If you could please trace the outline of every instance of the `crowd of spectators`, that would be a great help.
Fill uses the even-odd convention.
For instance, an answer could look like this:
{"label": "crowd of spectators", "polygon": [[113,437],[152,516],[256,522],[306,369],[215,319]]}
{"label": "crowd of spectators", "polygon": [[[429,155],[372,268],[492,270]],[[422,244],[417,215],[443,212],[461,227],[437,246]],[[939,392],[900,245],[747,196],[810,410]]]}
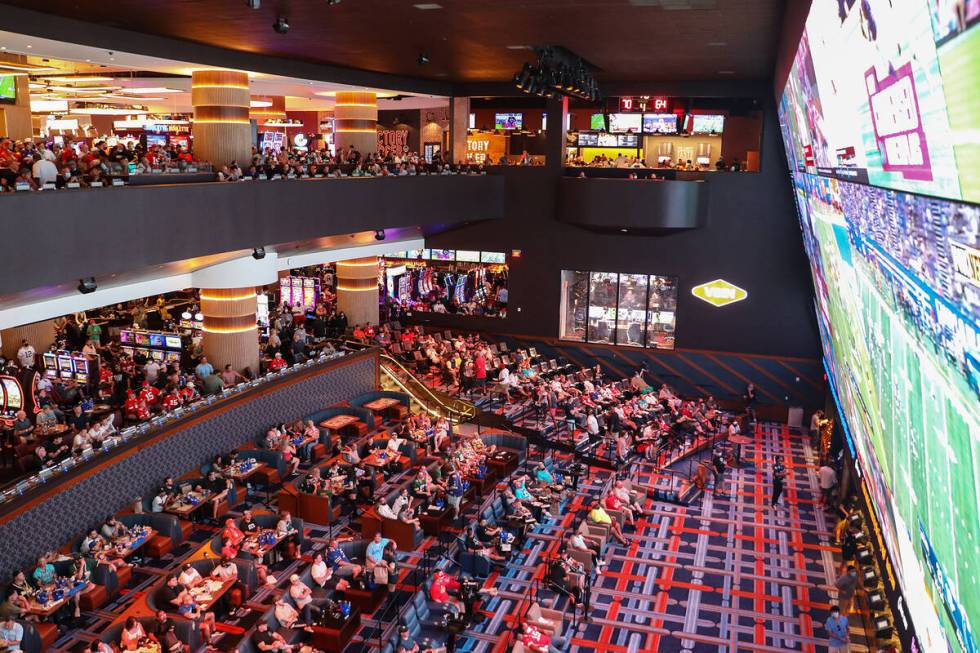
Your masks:
{"label": "crowd of spectators", "polygon": [[15,141],[8,138],[0,139],[0,192],[12,192],[26,185],[27,190],[38,190],[52,184],[58,189],[78,186],[82,188],[111,184],[113,178],[127,179],[130,175],[130,164],[135,164],[136,174],[146,174],[176,169],[180,170],[207,165],[196,161],[189,149],[174,144],[166,146],[154,145],[147,148],[139,142],[131,141],[110,146],[106,140],[96,140],[91,143],[83,139],[73,142],[71,136],[65,136],[63,143],[41,142],[30,139]]}

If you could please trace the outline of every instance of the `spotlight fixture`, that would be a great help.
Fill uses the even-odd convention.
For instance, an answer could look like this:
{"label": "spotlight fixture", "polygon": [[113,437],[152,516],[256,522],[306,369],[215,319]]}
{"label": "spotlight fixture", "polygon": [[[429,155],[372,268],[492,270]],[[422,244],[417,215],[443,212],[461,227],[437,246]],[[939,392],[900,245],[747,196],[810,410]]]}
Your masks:
{"label": "spotlight fixture", "polygon": [[593,102],[597,102],[601,97],[591,66],[575,54],[558,46],[545,46],[536,49],[538,60],[536,66],[526,62],[521,70],[514,77],[515,86],[528,94],[548,98],[560,94]]}
{"label": "spotlight fixture", "polygon": [[425,53],[421,53],[418,57],[417,61],[419,65],[426,65],[430,63],[430,57]]}
{"label": "spotlight fixture", "polygon": [[96,281],[94,277],[88,277],[80,279],[79,284],[77,288],[78,292],[82,294],[89,294],[94,292],[97,290],[97,286]]}
{"label": "spotlight fixture", "polygon": [[283,16],[278,16],[275,22],[272,27],[275,32],[279,34],[287,34],[290,28],[289,22],[287,17]]}
{"label": "spotlight fixture", "polygon": [[257,247],[253,248],[252,257],[257,260],[261,260],[265,258],[266,252],[264,247]]}
{"label": "spotlight fixture", "polygon": [[327,0],[327,4],[328,6],[332,6],[339,5],[340,4],[342,0]]}
{"label": "spotlight fixture", "polygon": [[249,9],[256,10],[260,9],[261,4],[261,0],[246,0],[246,4]]}
{"label": "spotlight fixture", "polygon": [[381,241],[385,240],[386,236],[385,231],[383,230],[376,230],[374,236],[375,240]]}

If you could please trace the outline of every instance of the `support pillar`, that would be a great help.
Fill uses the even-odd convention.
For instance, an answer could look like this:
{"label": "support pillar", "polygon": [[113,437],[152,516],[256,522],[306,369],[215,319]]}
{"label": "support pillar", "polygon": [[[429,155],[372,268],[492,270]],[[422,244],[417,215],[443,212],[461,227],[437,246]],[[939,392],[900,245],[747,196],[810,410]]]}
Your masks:
{"label": "support pillar", "polygon": [[377,123],[378,115],[376,94],[371,92],[337,92],[334,112],[335,120],[335,146],[338,154],[345,153],[352,145],[363,157],[368,154],[377,152]]}
{"label": "support pillar", "polygon": [[2,342],[2,352],[4,357],[8,359],[16,359],[16,353],[25,339],[36,349],[38,360],[41,354],[46,351],[56,341],[56,330],[54,320],[45,320],[40,322],[4,329],[0,333],[0,342]]}
{"label": "support pillar", "polygon": [[545,165],[548,169],[560,172],[564,166],[566,139],[566,121],[568,113],[568,96],[557,96],[547,101],[546,157]]}
{"label": "support pillar", "polygon": [[337,262],[337,308],[346,314],[349,325],[366,324],[379,324],[378,269],[378,257],[366,257],[346,261]]}
{"label": "support pillar", "polygon": [[220,167],[235,161],[245,169],[251,158],[252,134],[250,122],[250,100],[248,74],[243,72],[219,70],[200,70],[192,72],[192,104],[194,108],[193,137],[194,157]]}
{"label": "support pillar", "polygon": [[225,289],[202,289],[200,293],[200,304],[203,315],[203,350],[210,363],[219,371],[229,364],[236,370],[241,371],[247,367],[257,376],[259,372],[259,343],[256,319],[257,305],[256,292],[254,287]]}
{"label": "support pillar", "polygon": [[466,163],[467,151],[467,138],[469,125],[470,103],[470,97],[452,97],[450,107],[450,117],[451,161],[458,163]]}

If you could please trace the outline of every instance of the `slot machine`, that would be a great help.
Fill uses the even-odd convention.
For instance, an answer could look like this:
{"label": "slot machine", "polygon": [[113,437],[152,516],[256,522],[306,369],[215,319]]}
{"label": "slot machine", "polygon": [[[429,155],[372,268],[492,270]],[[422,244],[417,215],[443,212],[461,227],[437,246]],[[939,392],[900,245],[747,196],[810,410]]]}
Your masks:
{"label": "slot machine", "polygon": [[90,363],[86,356],[82,354],[72,354],[71,358],[73,367],[73,372],[75,380],[80,384],[87,385],[92,379]]}
{"label": "slot machine", "polygon": [[58,378],[58,364],[56,354],[50,352],[42,354],[43,363],[45,372],[44,373],[47,378],[52,379]]}
{"label": "slot machine", "polygon": [[11,426],[16,419],[17,412],[24,409],[24,394],[20,382],[13,376],[0,376],[0,421]]}
{"label": "slot machine", "polygon": [[317,297],[316,279],[310,278],[303,278],[303,306],[310,309],[315,308]]}
{"label": "slot machine", "polygon": [[66,352],[59,352],[57,356],[58,373],[60,378],[66,380],[72,379],[74,374],[74,369],[71,355]]}

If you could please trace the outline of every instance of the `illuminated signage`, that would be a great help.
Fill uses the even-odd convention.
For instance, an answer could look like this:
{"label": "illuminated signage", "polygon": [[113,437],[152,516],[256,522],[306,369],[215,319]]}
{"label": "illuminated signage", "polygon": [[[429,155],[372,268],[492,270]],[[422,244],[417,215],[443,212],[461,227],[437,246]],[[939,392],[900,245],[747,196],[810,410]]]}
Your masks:
{"label": "illuminated signage", "polygon": [[300,149],[307,149],[308,144],[308,140],[305,134],[301,133],[297,133],[293,138],[293,142],[294,146]]}
{"label": "illuminated signage", "polygon": [[656,112],[666,111],[669,110],[670,102],[668,98],[664,97],[655,97],[649,100],[649,105],[652,110]]}
{"label": "illuminated signage", "polygon": [[378,130],[377,135],[377,151],[379,155],[397,154],[399,155],[408,150],[408,140],[409,132],[406,130]]}
{"label": "illuminated signage", "polygon": [[692,294],[696,297],[704,301],[717,307],[722,307],[746,299],[748,295],[747,291],[722,279],[716,279],[716,280],[696,286],[692,290]]}
{"label": "illuminated signage", "polygon": [[619,100],[619,112],[649,111],[660,112],[668,112],[670,109],[670,98],[660,96],[656,97],[646,96],[641,96],[637,97],[621,97]]}

